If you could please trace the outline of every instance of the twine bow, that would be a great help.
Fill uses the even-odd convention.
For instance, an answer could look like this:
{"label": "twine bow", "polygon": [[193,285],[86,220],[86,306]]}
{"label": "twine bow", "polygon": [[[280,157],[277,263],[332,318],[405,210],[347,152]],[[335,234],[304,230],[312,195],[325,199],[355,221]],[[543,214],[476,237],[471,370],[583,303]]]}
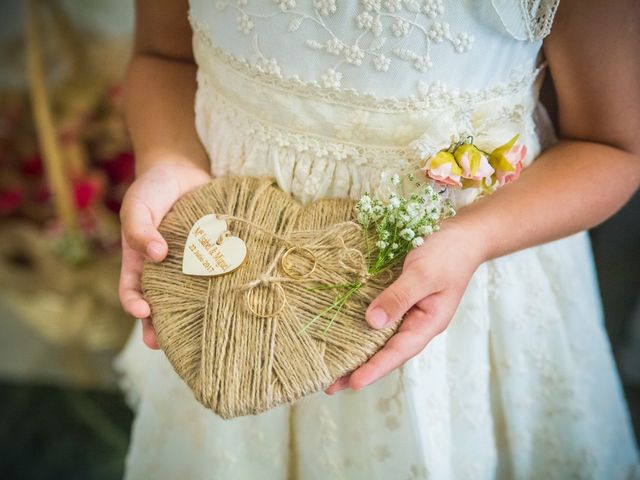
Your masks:
{"label": "twine bow", "polygon": [[[247,309],[257,316],[266,318],[275,316],[281,312],[287,303],[286,295],[281,284],[283,282],[296,281],[290,277],[286,276],[271,275],[280,260],[282,252],[285,250],[281,249],[270,263],[267,268],[263,273],[259,274],[257,278],[246,283],[240,286],[239,290],[244,292],[244,302]],[[251,297],[255,288],[261,285],[268,285],[274,284],[281,297],[280,306],[274,311],[265,313],[257,311],[251,304]]]}
{"label": "twine bow", "polygon": [[[344,229],[355,228],[360,235],[367,235],[362,230],[362,226],[352,221],[341,222],[327,229],[306,232],[315,240],[308,242],[295,242],[291,236],[283,236],[268,230],[247,220],[230,215],[219,215],[222,219],[242,222],[286,244],[276,254],[265,270],[252,280],[238,287],[239,291],[244,292],[244,298],[245,306],[255,315],[265,318],[275,316],[281,312],[287,304],[287,297],[282,284],[289,283],[318,282],[318,278],[311,277],[318,263],[318,253],[322,251],[340,249],[336,256],[338,265],[345,271],[355,276],[358,282],[364,285],[373,276],[369,273],[365,255],[360,249],[346,245],[345,237],[351,232]],[[252,305],[252,298],[255,294],[256,287],[274,285],[280,298],[277,308],[270,312],[261,312]],[[306,272],[294,275],[292,271],[283,264],[284,258],[291,252],[296,250],[309,253],[314,265]],[[275,273],[279,264],[285,275]]]}
{"label": "twine bow", "polygon": [[[372,276],[369,272],[366,257],[360,250],[346,245],[342,236],[337,237],[343,249],[340,255],[339,262],[342,267],[347,271],[356,275],[360,284],[365,284]],[[343,258],[345,253],[349,254],[354,253],[358,259],[350,265]],[[347,257],[348,258],[354,258],[352,257]]]}

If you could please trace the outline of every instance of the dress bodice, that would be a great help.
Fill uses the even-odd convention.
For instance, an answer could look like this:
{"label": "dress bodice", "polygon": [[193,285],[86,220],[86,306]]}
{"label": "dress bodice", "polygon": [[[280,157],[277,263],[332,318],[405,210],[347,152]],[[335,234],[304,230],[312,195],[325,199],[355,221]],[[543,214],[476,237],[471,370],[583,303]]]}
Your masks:
{"label": "dress bodice", "polygon": [[[428,0],[191,0],[190,13],[195,58],[199,66],[196,117],[198,132],[212,158],[213,174],[275,174],[281,187],[292,192],[303,203],[322,196],[355,196],[379,189],[392,169],[416,163],[416,151],[437,151],[463,135],[476,135],[479,143],[491,149],[517,133],[529,144],[529,163],[540,151],[535,117],[542,40],[549,30],[558,1],[504,0],[482,2]],[[466,192],[459,202],[470,201],[474,192]]]}

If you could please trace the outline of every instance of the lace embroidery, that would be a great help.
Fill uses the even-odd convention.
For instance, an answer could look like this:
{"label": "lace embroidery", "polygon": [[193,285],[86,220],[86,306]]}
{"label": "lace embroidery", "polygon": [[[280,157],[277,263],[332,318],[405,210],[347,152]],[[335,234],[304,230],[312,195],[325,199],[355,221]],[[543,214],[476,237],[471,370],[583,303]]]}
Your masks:
{"label": "lace embroidery", "polygon": [[377,403],[376,408],[380,413],[385,415],[385,427],[389,430],[395,430],[400,428],[400,417],[405,409],[402,401],[404,389],[404,366],[398,367],[397,377],[395,384],[395,389],[387,396],[379,398]]}
{"label": "lace embroidery", "polygon": [[[351,126],[342,126],[336,130],[334,140],[330,137],[303,131],[298,131],[289,126],[284,127],[268,121],[237,107],[222,95],[216,92],[214,86],[209,85],[207,76],[198,71],[198,82],[203,88],[200,94],[213,96],[205,102],[211,110],[201,115],[211,116],[230,125],[234,131],[241,132],[243,137],[253,139],[259,143],[287,149],[298,155],[304,152],[312,154],[316,159],[329,159],[333,161],[341,161],[348,160],[352,164],[376,169],[387,168],[392,165],[399,169],[399,161],[404,160],[410,163],[418,160],[411,145],[379,145],[371,143],[357,143],[356,139],[363,139],[365,134],[361,130],[366,128],[368,117],[366,113],[355,109],[351,115]],[[481,134],[480,128],[490,125],[491,121],[514,120],[521,121],[526,114],[524,105],[516,103],[510,107],[501,108],[496,115],[477,124],[467,123],[469,131]],[[462,116],[471,113],[461,111]],[[451,132],[455,135],[461,132]]]}
{"label": "lace embroidery", "polygon": [[[386,72],[389,68],[392,55],[400,60],[408,62],[418,71],[425,72],[433,66],[431,51],[435,44],[449,43],[456,53],[464,53],[472,48],[474,37],[466,32],[452,34],[449,23],[433,20],[444,12],[443,0],[427,0],[422,4],[416,0],[361,0],[359,13],[354,17],[354,23],[361,32],[353,42],[340,39],[323,19],[337,12],[336,0],[313,0],[313,15],[297,9],[296,0],[274,0],[276,11],[269,14],[259,14],[248,10],[248,0],[236,0],[235,4],[228,0],[218,0],[215,5],[220,11],[229,8],[237,10],[237,30],[245,35],[252,32],[257,21],[270,19],[278,15],[286,15],[290,18],[287,31],[292,34],[298,31],[305,22],[315,23],[328,38],[323,41],[312,39],[306,39],[305,44],[312,49],[321,51],[340,58],[325,74],[331,77],[331,85],[339,84],[341,76],[335,74],[341,65],[345,63],[361,67],[366,57],[377,72]],[[423,51],[414,50],[406,45],[423,45]],[[414,32],[418,32],[421,42],[414,36],[409,42],[406,38]]]}
{"label": "lace embroidery", "polygon": [[521,0],[517,2],[513,0],[490,0],[494,9],[498,14],[507,32],[514,38],[518,40],[523,40],[536,41],[541,40],[550,33],[552,24],[559,4],[559,0]]}
{"label": "lace embroidery", "polygon": [[550,33],[551,28],[556,11],[559,4],[559,0],[522,0],[521,5],[527,27],[528,33],[530,39],[539,39],[543,38]]}
{"label": "lace embroidery", "polygon": [[[342,73],[334,69],[328,69],[321,77],[319,81],[307,81],[300,79],[298,75],[285,76],[276,58],[267,58],[257,45],[257,36],[254,36],[253,45],[257,58],[254,63],[226,52],[212,42],[207,24],[196,19],[190,14],[189,18],[196,38],[207,46],[207,55],[212,55],[238,72],[272,87],[304,97],[321,98],[327,102],[352,106],[378,111],[404,111],[441,110],[453,108],[465,110],[472,104],[490,101],[506,96],[520,93],[529,89],[545,66],[533,69],[517,66],[513,68],[507,81],[498,83],[487,88],[462,90],[450,88],[442,82],[427,83],[422,80],[418,81],[417,94],[405,97],[381,97],[369,92],[361,92],[356,89],[341,87]],[[386,59],[379,59],[381,63]]]}
{"label": "lace embroidery", "polygon": [[[349,158],[354,164],[375,167],[382,167],[397,164],[399,158],[407,158],[413,155],[413,151],[408,147],[383,146],[371,144],[362,145],[346,141],[334,142],[323,136],[281,127],[257,117],[234,106],[221,95],[217,94],[213,88],[207,88],[206,94],[214,96],[207,103],[211,109],[215,109],[214,117],[231,125],[234,130],[241,132],[244,137],[282,148],[288,148],[298,154],[305,152],[311,153],[316,158],[322,158],[329,157],[335,160],[343,160]],[[206,76],[198,75],[198,81],[200,85],[207,86]],[[341,133],[346,137],[346,132]]]}
{"label": "lace embroidery", "polygon": [[[471,49],[474,40],[473,36],[463,32],[456,35],[451,35],[449,23],[430,21],[445,12],[442,0],[427,0],[422,6],[415,0],[384,0],[361,0],[362,9],[355,18],[355,24],[362,32],[353,44],[348,44],[337,37],[324,23],[320,18],[316,19],[305,14],[298,13],[290,25],[290,31],[296,31],[304,20],[318,20],[331,37],[323,43],[315,40],[306,40],[306,45],[315,50],[320,50],[336,56],[344,55],[344,59],[335,64],[328,70],[335,71],[344,61],[360,66],[366,56],[371,57],[375,72],[387,72],[390,66],[392,54],[399,59],[411,63],[416,70],[425,73],[432,65],[431,50],[434,44],[439,44],[445,41],[451,44],[457,53],[463,53]],[[396,41],[395,46],[384,48],[391,36],[402,40],[414,31],[421,32],[425,46],[425,51],[421,53],[407,48],[402,48],[403,41]],[[410,16],[403,16],[399,13],[404,10]],[[361,43],[368,43],[368,47],[362,47]]]}
{"label": "lace embroidery", "polygon": [[316,416],[318,428],[318,435],[317,439],[318,443],[317,450],[318,461],[328,469],[332,474],[332,478],[344,478],[342,466],[342,461],[333,455],[332,447],[336,444],[338,437],[339,429],[334,419],[326,405],[319,405]]}

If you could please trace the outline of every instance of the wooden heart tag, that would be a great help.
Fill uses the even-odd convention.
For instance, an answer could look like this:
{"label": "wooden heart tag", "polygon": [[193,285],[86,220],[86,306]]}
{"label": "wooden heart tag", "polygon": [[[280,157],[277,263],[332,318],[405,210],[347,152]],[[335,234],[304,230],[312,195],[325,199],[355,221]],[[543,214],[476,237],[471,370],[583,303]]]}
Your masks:
{"label": "wooden heart tag", "polygon": [[233,271],[241,265],[246,257],[246,246],[243,240],[236,236],[224,235],[227,230],[227,224],[224,220],[218,219],[215,214],[207,214],[196,221],[190,231],[186,241],[183,255],[182,272],[187,275],[210,276],[219,275]]}

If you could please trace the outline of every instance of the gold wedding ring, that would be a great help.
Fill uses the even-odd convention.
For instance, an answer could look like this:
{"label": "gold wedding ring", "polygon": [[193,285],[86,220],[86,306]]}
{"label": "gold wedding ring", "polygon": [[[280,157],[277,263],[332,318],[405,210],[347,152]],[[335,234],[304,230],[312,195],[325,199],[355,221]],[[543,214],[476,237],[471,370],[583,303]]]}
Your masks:
{"label": "gold wedding ring", "polygon": [[[317,264],[317,260],[315,254],[309,249],[305,247],[293,246],[288,249],[282,256],[280,260],[281,267],[288,276],[295,279],[300,279],[308,276],[314,272],[316,268]],[[291,270],[287,265],[286,260],[291,253],[296,251],[303,252],[314,262],[310,270],[302,274],[296,273]]]}
{"label": "gold wedding ring", "polygon": [[248,289],[245,293],[245,303],[248,309],[255,315],[262,318],[267,318],[275,316],[279,314],[283,309],[286,304],[286,295],[284,290],[282,286],[278,283],[271,283],[267,285],[273,285],[276,289],[280,298],[280,304],[278,309],[272,312],[262,313],[264,312],[258,312],[252,305],[252,301],[253,293],[256,287]]}

